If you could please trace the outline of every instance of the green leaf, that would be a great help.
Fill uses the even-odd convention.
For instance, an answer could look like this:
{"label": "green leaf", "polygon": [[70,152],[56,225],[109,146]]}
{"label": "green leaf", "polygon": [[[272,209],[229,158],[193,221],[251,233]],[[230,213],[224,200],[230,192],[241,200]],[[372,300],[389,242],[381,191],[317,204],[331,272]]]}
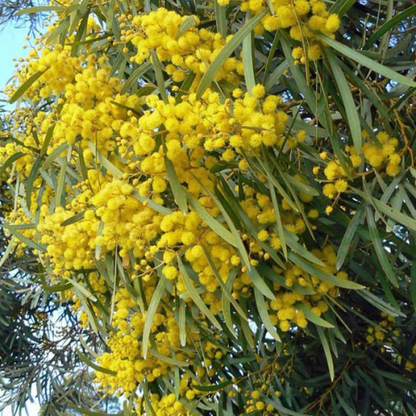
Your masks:
{"label": "green leaf", "polygon": [[136,190],[133,191],[133,196],[138,200],[143,203],[145,203],[152,209],[164,215],[168,215],[172,214],[172,210],[157,203],[147,197],[140,195],[140,193]]}
{"label": "green leaf", "polygon": [[414,310],[416,311],[416,261],[413,261],[412,263],[410,277],[410,294],[413,305]]}
{"label": "green leaf", "polygon": [[236,228],[232,219],[227,211],[221,202],[202,181],[200,181],[198,177],[193,176],[199,183],[211,198],[215,204],[219,209],[227,224],[236,242],[235,246],[238,250],[243,263],[249,270],[251,267],[249,259],[246,249],[242,240]]}
{"label": "green leaf", "polygon": [[193,285],[192,281],[180,257],[178,257],[178,264],[179,268],[183,281],[190,296],[195,304],[199,309],[214,325],[216,327],[220,330],[223,330],[220,324],[205,303],[201,298]]}
{"label": "green leaf", "polygon": [[356,51],[341,43],[322,34],[317,33],[316,36],[317,36],[334,49],[343,55],[348,57],[353,60],[377,73],[382,75],[388,79],[396,80],[399,83],[412,87],[416,87],[416,82],[377,62]]}
{"label": "green leaf", "polygon": [[232,381],[224,381],[226,382],[219,383],[215,385],[210,385],[206,386],[200,385],[193,385],[193,388],[200,391],[207,392],[214,392],[222,389],[232,384]]}
{"label": "green leaf", "polygon": [[64,142],[56,148],[47,156],[42,165],[42,170],[47,171],[50,166],[69,146],[67,142]]}
{"label": "green leaf", "polygon": [[33,189],[33,185],[36,178],[37,178],[39,169],[42,162],[42,158],[38,157],[33,165],[28,178],[27,180],[26,189],[26,200],[28,209],[30,212],[31,206],[31,198]]}
{"label": "green leaf", "polygon": [[153,326],[154,317],[157,311],[160,302],[165,292],[168,281],[163,275],[161,277],[151,299],[147,313],[145,317],[145,324],[143,329],[142,346],[143,357],[145,358],[147,357],[148,345],[152,324]]}
{"label": "green leaf", "polygon": [[281,286],[287,289],[287,290],[306,295],[312,295],[316,293],[312,288],[304,287],[297,283],[295,283],[291,286],[287,286],[285,277],[278,274],[270,267],[269,267],[264,264],[259,264],[257,267],[259,274],[263,277],[274,282],[276,282]]}
{"label": "green leaf", "polygon": [[329,371],[331,381],[335,380],[334,379],[335,373],[333,360],[328,341],[323,330],[318,326],[316,328],[322,345],[324,350],[325,355]]}
{"label": "green leaf", "polygon": [[402,312],[383,300],[366,289],[356,292],[374,306],[381,311],[386,313],[392,316],[399,316],[406,317],[406,315],[402,313]]}
{"label": "green leaf", "polygon": [[356,232],[364,217],[365,212],[364,210],[364,206],[360,205],[355,214],[353,218],[349,223],[340,245],[338,250],[336,267],[338,271],[342,266],[344,262],[348,252],[350,246],[352,241],[356,234]]}
{"label": "green leaf", "polygon": [[372,242],[378,259],[382,268],[385,272],[386,276],[395,287],[398,287],[399,285],[396,274],[393,269],[387,255],[387,252],[384,247],[381,240],[376,223],[375,222],[373,212],[368,204],[366,207],[366,214],[367,222]]}
{"label": "green leaf", "polygon": [[97,298],[93,295],[81,284],[70,278],[67,278],[67,279],[71,284],[72,286],[76,288],[81,292],[88,298],[92,301],[95,302],[97,301]]}
{"label": "green leaf", "polygon": [[26,14],[32,14],[44,12],[53,11],[64,11],[65,9],[64,7],[60,6],[38,6],[36,7],[30,7],[16,12],[15,15],[18,16]]}
{"label": "green leaf", "polygon": [[[66,176],[66,171],[68,163],[68,157],[64,157],[60,172],[58,177],[57,186],[55,194],[56,207],[65,206],[64,199],[65,182]],[[71,151],[71,146],[68,150],[68,155],[69,155]]]}
{"label": "green leaf", "polygon": [[271,321],[267,310],[266,303],[262,294],[256,287],[254,289],[255,299],[258,311],[261,319],[265,327],[269,333],[276,341],[281,342],[280,336],[278,334],[274,326]]}
{"label": "green leaf", "polygon": [[121,94],[124,94],[128,92],[132,89],[135,83],[137,87],[137,82],[151,67],[152,69],[152,64],[149,62],[145,62],[131,73],[129,77],[122,87]]}
{"label": "green leaf", "polygon": [[293,176],[289,174],[285,173],[283,173],[283,177],[291,184],[292,184],[294,188],[300,192],[313,196],[317,196],[320,194],[319,193],[315,188],[300,181]]}
{"label": "green leaf", "polygon": [[83,212],[80,212],[67,219],[60,224],[62,226],[66,226],[77,222],[83,219],[85,214],[85,211],[81,211]]}
{"label": "green leaf", "polygon": [[97,411],[93,411],[82,408],[73,405],[70,407],[79,412],[83,415],[90,416],[124,416],[124,413],[118,413],[114,414],[114,413],[111,414],[104,412]]}
{"label": "green leaf", "polygon": [[156,80],[157,85],[162,98],[165,103],[169,102],[168,101],[168,98],[165,86],[165,82],[164,78],[161,64],[155,51],[153,50],[152,49],[151,54],[152,65],[155,72]]}
{"label": "green leaf", "polygon": [[299,302],[295,304],[295,308],[301,311],[305,314],[306,319],[311,322],[318,326],[326,328],[334,328],[334,325],[326,321],[317,315],[310,309],[302,303]]}
{"label": "green leaf", "polygon": [[334,2],[329,10],[330,13],[334,13],[338,14],[340,18],[358,1],[356,0],[338,0]]}
{"label": "green leaf", "polygon": [[179,311],[179,315],[178,324],[180,332],[180,338],[181,346],[184,347],[186,346],[186,340],[187,336],[186,329],[186,303],[182,301],[180,302]]}
{"label": "green leaf", "polygon": [[101,165],[108,171],[113,174],[115,178],[119,178],[122,176],[123,172],[114,165],[104,156],[102,154],[96,147],[95,144],[88,140],[87,144],[94,155]]}
{"label": "green leaf", "polygon": [[318,258],[302,246],[302,245],[297,242],[297,236],[289,231],[285,229],[283,232],[284,235],[288,246],[290,247],[293,252],[298,254],[300,255],[311,262],[316,264],[320,266],[325,266],[325,264]]}
{"label": "green leaf", "polygon": [[34,74],[22,84],[9,100],[10,104],[12,104],[17,101],[20,97],[22,97],[31,86],[46,72],[46,70],[44,71],[39,71]]}
{"label": "green leaf", "polygon": [[227,7],[225,6],[221,6],[218,2],[218,0],[214,0],[214,10],[216,22],[217,29],[218,33],[220,33],[223,39],[225,39],[227,35],[227,28],[226,11]]}
{"label": "green leaf", "polygon": [[177,39],[181,36],[188,30],[193,27],[197,26],[197,22],[194,16],[190,15],[192,16],[189,16],[180,24],[177,35]]}
{"label": "green leaf", "polygon": [[252,267],[251,270],[247,270],[247,272],[246,272],[256,288],[260,291],[263,295],[272,300],[274,300],[276,296],[273,293],[260,275],[256,267]]}
{"label": "green leaf", "polygon": [[333,71],[335,83],[336,83],[342,99],[346,114],[348,123],[348,128],[350,129],[354,145],[358,153],[360,152],[362,144],[362,138],[360,118],[359,117],[356,104],[352,95],[350,87],[338,62],[338,60],[330,50],[325,50],[326,55],[331,69]]}
{"label": "green leaf", "polygon": [[279,238],[281,243],[281,247],[285,258],[287,261],[288,255],[286,242],[285,233],[283,227],[282,220],[280,215],[280,211],[277,199],[276,192],[273,186],[272,181],[268,178],[271,197],[273,207],[275,215],[276,223],[276,232]]}
{"label": "green leaf", "polygon": [[289,62],[285,60],[273,70],[273,71],[266,79],[265,83],[265,87],[266,91],[268,91],[275,86],[283,75],[283,74],[289,67]]}
{"label": "green leaf", "polygon": [[97,371],[115,376],[117,375],[117,372],[101,367],[98,365],[94,363],[77,348],[76,347],[76,351],[77,353],[81,359],[83,361],[90,367]]}
{"label": "green leaf", "polygon": [[[299,91],[300,91],[313,114],[319,118],[321,113],[320,109],[318,109],[318,102],[317,98],[315,94],[306,81],[306,76],[303,72],[299,66],[295,65],[293,59],[291,46],[289,42],[289,36],[284,31],[280,31],[281,35],[281,39],[280,39],[284,55],[289,65],[290,71],[292,74]],[[322,125],[324,125],[323,120],[320,120]]]}
{"label": "green leaf", "polygon": [[12,225],[4,224],[2,224],[3,227],[8,229],[10,232],[12,234],[21,242],[27,245],[27,246],[40,252],[42,252],[46,251],[46,247],[40,244],[35,241],[33,241],[23,235],[14,229]]}
{"label": "green leaf", "polygon": [[236,310],[242,317],[242,318],[248,320],[247,316],[238,303],[233,297],[230,291],[224,282],[220,275],[218,270],[215,265],[208,250],[203,245],[203,249],[204,253],[209,265],[214,273],[214,274],[222,289],[223,293],[224,294],[225,294]]}
{"label": "green leaf", "polygon": [[156,358],[169,364],[172,366],[183,367],[188,367],[189,365],[187,362],[179,360],[175,358],[168,357],[159,353],[156,349],[156,347],[150,349],[150,354]]}
{"label": "green leaf", "polygon": [[375,42],[385,34],[396,26],[400,22],[408,17],[416,15],[416,5],[414,5],[397,14],[378,28],[370,37],[366,42],[364,46],[364,50],[374,45]]}
{"label": "green leaf", "polygon": [[[255,70],[254,60],[253,39],[253,34],[251,33],[243,39],[242,54],[243,52],[242,59],[244,72],[244,76],[246,85],[246,89],[251,96],[253,87],[256,85]],[[247,13],[247,22],[249,15]]]}
{"label": "green leaf", "polygon": [[9,167],[16,161],[22,157],[26,155],[24,154],[26,153],[18,152],[16,153],[15,153],[6,160],[0,169],[0,177],[4,174],[8,167]]}
{"label": "green leaf", "polygon": [[208,68],[206,72],[203,76],[197,89],[197,98],[200,98],[211,83],[227,59],[236,49],[251,32],[254,28],[261,20],[267,12],[267,9],[266,9],[260,13],[253,18],[242,27],[231,39],[222,49]]}
{"label": "green leaf", "polygon": [[330,274],[316,267],[305,260],[301,257],[294,253],[289,253],[289,259],[295,264],[308,273],[314,275],[320,279],[332,284],[335,286],[348,289],[353,289],[358,290],[366,288],[359,284],[349,280],[345,280]]}
{"label": "green leaf", "polygon": [[186,214],[188,211],[186,194],[178,178],[173,164],[169,158],[165,157],[165,164],[168,178],[171,189],[176,203],[180,209],[183,214]]}
{"label": "green leaf", "polygon": [[202,205],[201,205],[188,194],[188,200],[189,204],[192,208],[197,214],[208,226],[210,228],[223,239],[233,246],[236,247],[237,244],[235,238],[231,232],[229,231],[208,213]]}
{"label": "green leaf", "polygon": [[6,249],[2,254],[2,256],[0,260],[0,270],[1,268],[9,256],[12,251],[14,246],[15,236],[12,236],[8,244]]}

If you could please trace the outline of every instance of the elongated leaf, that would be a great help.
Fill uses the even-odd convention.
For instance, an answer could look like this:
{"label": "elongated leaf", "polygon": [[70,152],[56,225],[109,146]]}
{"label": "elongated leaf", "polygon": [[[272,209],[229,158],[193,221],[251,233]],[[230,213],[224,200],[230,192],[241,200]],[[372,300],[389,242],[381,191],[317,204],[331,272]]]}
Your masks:
{"label": "elongated leaf", "polygon": [[49,170],[48,169],[55,160],[69,147],[68,143],[64,142],[59,146],[55,149],[47,156],[42,165],[42,169],[45,171]]}
{"label": "elongated leaf", "polygon": [[302,303],[299,302],[295,304],[295,307],[304,313],[307,320],[317,325],[318,326],[326,328],[334,328],[334,325],[326,321],[317,315],[310,309]]}
{"label": "elongated leaf", "polygon": [[90,416],[124,416],[124,412],[122,413],[114,413],[110,414],[105,412],[88,410],[89,409],[82,408],[72,405],[73,409],[79,412],[83,415]]}
{"label": "elongated leaf", "polygon": [[25,236],[6,224],[2,224],[3,227],[8,229],[17,239],[18,240],[23,243],[27,246],[40,252],[44,252],[46,250],[45,246],[42,245],[26,237]]}
{"label": "elongated leaf", "polygon": [[22,84],[9,100],[10,104],[12,104],[17,101],[20,97],[22,97],[31,86],[46,72],[46,70],[44,71],[39,71],[34,74],[27,80]]}
{"label": "elongated leaf", "polygon": [[164,215],[168,215],[172,214],[172,210],[157,203],[147,197],[140,195],[138,191],[134,189],[133,194],[133,196],[138,200],[143,203],[145,203],[152,209]]}
{"label": "elongated leaf", "polygon": [[353,60],[377,73],[382,75],[388,79],[396,80],[397,82],[410,87],[416,87],[416,82],[377,62],[339,42],[326,36],[321,34],[317,34],[317,36],[334,49]]}
{"label": "elongated leaf", "polygon": [[33,189],[33,185],[36,178],[37,178],[39,169],[42,162],[42,158],[38,157],[33,165],[28,178],[27,180],[26,191],[26,201],[29,212],[31,208],[31,198]]}
{"label": "elongated leaf", "polygon": [[187,336],[186,331],[186,303],[182,301],[180,302],[179,311],[179,318],[178,323],[180,334],[180,339],[181,345],[182,347],[186,346],[186,340]]}
{"label": "elongated leaf", "polygon": [[193,285],[192,281],[185,267],[182,262],[179,256],[178,259],[178,264],[179,268],[183,281],[190,296],[195,304],[199,309],[218,329],[222,329],[220,324],[205,303],[201,298]]}
{"label": "elongated leaf", "polygon": [[387,252],[383,246],[374,218],[374,216],[370,206],[366,205],[366,214],[367,222],[370,234],[376,254],[382,268],[385,272],[386,276],[395,287],[399,286],[396,274],[393,269],[387,255]]}
{"label": "elongated leaf", "polygon": [[410,292],[411,298],[413,305],[414,310],[416,311],[416,263],[414,260],[411,267],[410,280]]}
{"label": "elongated leaf", "polygon": [[12,236],[8,244],[6,249],[2,254],[2,256],[0,260],[0,270],[1,268],[11,253],[13,249],[14,245],[15,236]]}
{"label": "elongated leaf", "polygon": [[352,289],[359,290],[365,287],[349,280],[345,280],[330,274],[316,267],[301,257],[294,253],[289,253],[289,260],[290,260],[304,270],[312,275],[314,275],[320,279],[332,284],[335,286],[348,289]]}
{"label": "elongated leaf", "polygon": [[325,355],[328,367],[331,381],[335,380],[334,379],[335,373],[333,360],[328,341],[323,330],[318,326],[319,327],[316,327],[318,334],[319,337],[324,350]]}
{"label": "elongated leaf", "polygon": [[145,62],[140,66],[133,71],[130,75],[126,82],[125,82],[121,91],[121,95],[131,90],[136,85],[137,86],[138,81],[142,75],[143,76],[152,66],[153,65],[149,62]]}
{"label": "elongated leaf", "polygon": [[204,253],[209,265],[213,271],[215,276],[221,287],[224,293],[232,304],[236,310],[243,318],[247,320],[248,319],[245,313],[237,302],[233,297],[231,293],[221,277],[218,270],[215,265],[208,250],[203,246]]}
{"label": "elongated leaf", "polygon": [[272,202],[275,215],[276,223],[276,231],[281,243],[281,247],[286,260],[287,260],[288,256],[285,234],[283,227],[282,220],[280,215],[280,211],[279,206],[277,200],[276,193],[271,181],[269,177],[269,186],[271,197]]}
{"label": "elongated leaf", "polygon": [[[66,176],[66,171],[68,163],[68,159],[64,158],[58,178],[56,191],[55,195],[56,207],[65,206],[64,199],[65,182]],[[71,148],[69,148],[68,151],[69,153]]]}
{"label": "elongated leaf", "polygon": [[88,291],[84,286],[73,279],[69,278],[66,279],[71,283],[72,287],[73,286],[79,290],[81,292],[88,298],[92,301],[95,302],[97,301],[97,298]]}
{"label": "elongated leaf", "polygon": [[152,61],[152,65],[155,72],[156,80],[159,91],[164,102],[167,103],[168,99],[165,86],[165,82],[164,78],[161,64],[157,55],[155,51],[153,49],[151,52]]}
{"label": "elongated leaf", "polygon": [[113,375],[113,376],[117,375],[117,373],[109,369],[104,368],[94,363],[77,348],[76,351],[77,353],[81,359],[83,361],[90,367],[97,371],[107,374]]}
{"label": "elongated leaf", "polygon": [[204,392],[214,392],[222,389],[232,384],[232,381],[224,381],[226,382],[219,383],[215,385],[206,385],[208,386],[202,385],[194,385],[193,388],[195,388],[197,390]]}
{"label": "elongated leaf", "polygon": [[368,48],[374,45],[375,42],[379,39],[385,34],[396,26],[400,22],[408,17],[416,15],[416,5],[414,5],[397,14],[378,28],[370,37],[365,44],[363,48]]}
{"label": "elongated leaf", "polygon": [[325,264],[318,258],[306,249],[300,244],[296,241],[295,235],[287,230],[284,230],[284,233],[287,244],[291,249],[294,253],[296,253],[300,255],[306,259],[320,266],[325,266]]}
{"label": "elongated leaf", "polygon": [[255,74],[254,58],[253,43],[253,36],[251,32],[243,41],[243,45],[242,50],[243,54],[242,58],[244,71],[244,75],[246,86],[247,91],[251,94],[252,90],[256,83]]}
{"label": "elongated leaf", "polygon": [[330,13],[336,13],[341,17],[359,0],[336,0],[332,5],[330,9],[329,8]]}
{"label": "elongated leaf", "polygon": [[275,296],[263,279],[260,275],[255,266],[250,269],[252,270],[248,270],[247,273],[250,279],[253,283],[255,287],[256,288],[265,296],[270,299],[273,300],[275,299]]}
{"label": "elongated leaf", "polygon": [[267,310],[266,303],[262,294],[257,288],[254,288],[254,291],[257,308],[261,319],[265,327],[270,334],[276,341],[281,342],[280,336],[278,334],[274,326],[271,321]]}
{"label": "elongated leaf", "polygon": [[218,32],[225,39],[227,35],[227,29],[226,10],[226,6],[223,6],[218,3],[218,0],[215,0],[214,5],[216,24]]}
{"label": "elongated leaf", "polygon": [[358,294],[381,311],[386,313],[392,316],[400,316],[405,317],[406,315],[402,313],[402,312],[383,300],[366,289],[363,290],[356,293],[358,293]]}
{"label": "elongated leaf", "polygon": [[0,169],[0,177],[4,174],[8,167],[9,167],[16,161],[22,157],[26,155],[24,154],[26,153],[18,152],[8,158],[4,163]]}
{"label": "elongated leaf", "polygon": [[64,226],[66,226],[77,222],[83,219],[85,214],[85,211],[83,211],[76,214],[64,221],[59,225]]}
{"label": "elongated leaf", "polygon": [[179,180],[173,164],[166,156],[165,161],[166,169],[170,186],[175,199],[176,203],[184,215],[188,212],[187,201],[186,195]]}
{"label": "elongated leaf", "polygon": [[191,28],[196,26],[197,24],[197,22],[194,16],[188,16],[181,24],[179,27],[178,33],[177,34],[177,38],[178,38]]}
{"label": "elongated leaf", "polygon": [[192,208],[198,215],[208,226],[210,228],[219,235],[226,241],[235,247],[237,243],[236,244],[235,238],[231,232],[229,231],[208,213],[202,205],[201,205],[188,194],[188,201]]}
{"label": "elongated leaf", "polygon": [[34,14],[43,12],[54,11],[61,11],[65,10],[65,8],[61,6],[37,6],[35,7],[31,7],[20,10],[16,12],[16,16],[27,14]]}
{"label": "elongated leaf", "polygon": [[111,173],[117,178],[120,178],[122,175],[124,173],[113,164],[104,156],[102,154],[96,147],[94,143],[93,143],[89,141],[87,143],[89,147],[98,160],[105,169]]}
{"label": "elongated leaf", "polygon": [[202,78],[199,85],[197,89],[197,98],[200,98],[211,83],[227,59],[251,32],[254,28],[261,20],[267,12],[267,10],[263,11],[254,17],[241,28],[223,48],[218,54],[213,61]]}
{"label": "elongated leaf", "polygon": [[145,324],[143,329],[142,346],[143,357],[146,358],[147,356],[148,346],[151,329],[152,325],[153,325],[154,317],[157,311],[160,302],[165,292],[168,281],[163,275],[161,277],[151,299],[147,313],[145,317]]}
{"label": "elongated leaf", "polygon": [[334,75],[334,79],[336,83],[342,99],[346,114],[354,145],[358,152],[360,152],[362,144],[362,137],[360,120],[354,99],[352,95],[350,87],[338,62],[338,60],[333,53],[328,50],[325,52]]}
{"label": "elongated leaf", "polygon": [[338,271],[342,267],[348,252],[349,247],[355,235],[357,230],[363,219],[365,213],[363,204],[357,210],[353,218],[349,223],[340,245],[338,250],[337,257],[337,261],[336,266]]}

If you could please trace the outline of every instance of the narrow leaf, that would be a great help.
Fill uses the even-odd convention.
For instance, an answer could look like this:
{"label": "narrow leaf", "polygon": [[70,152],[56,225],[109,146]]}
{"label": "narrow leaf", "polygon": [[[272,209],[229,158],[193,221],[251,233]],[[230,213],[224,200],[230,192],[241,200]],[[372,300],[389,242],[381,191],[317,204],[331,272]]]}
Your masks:
{"label": "narrow leaf", "polygon": [[227,59],[236,49],[251,32],[254,28],[261,20],[267,12],[267,9],[266,9],[254,17],[241,28],[231,39],[223,48],[218,54],[213,61],[202,78],[199,85],[197,89],[197,98],[200,98],[211,83]]}

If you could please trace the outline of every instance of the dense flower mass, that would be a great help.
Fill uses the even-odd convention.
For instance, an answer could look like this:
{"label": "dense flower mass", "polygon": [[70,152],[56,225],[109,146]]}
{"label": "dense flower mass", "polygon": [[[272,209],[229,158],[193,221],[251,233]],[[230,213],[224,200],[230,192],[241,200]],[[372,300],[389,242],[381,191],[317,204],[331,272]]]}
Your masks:
{"label": "dense flower mass", "polygon": [[[216,5],[234,17],[228,28],[214,31],[207,20],[219,18],[208,4],[193,12],[155,7],[141,9],[139,2],[120,2],[111,13],[93,1],[88,2],[83,38],[68,31],[68,41],[62,44],[53,35],[67,17],[60,8],[45,38],[40,39],[16,74],[9,96],[27,103],[10,114],[15,137],[0,148],[1,173],[16,190],[15,208],[6,219],[11,233],[18,232],[15,243],[19,251],[34,248],[52,283],[69,280],[74,287],[61,293],[62,299],[71,302],[84,327],[91,326],[105,338],[106,348],[97,359],[96,382],[104,392],[133,396],[137,414],[177,415],[196,414],[218,394],[235,407],[239,396],[241,413],[277,414],[283,381],[278,373],[288,365],[279,362],[290,355],[290,339],[305,336],[316,327],[328,346],[324,331],[333,328],[346,294],[364,288],[343,267],[331,225],[333,216],[343,222],[356,212],[358,182],[375,175],[386,190],[390,181],[401,174],[407,146],[387,125],[362,133],[362,148],[355,147],[344,129],[335,147],[309,112],[297,117],[305,104],[303,97],[271,90],[262,71],[271,69],[266,55],[271,43],[270,32],[287,30],[292,43],[293,66],[322,58],[326,47],[319,34],[333,38],[341,19],[320,0],[247,0],[238,5],[222,0]],[[271,340],[278,345],[274,360],[265,361],[263,374],[231,376],[227,368],[248,351],[258,363],[266,356]],[[252,41],[264,45],[258,66],[252,60],[255,55],[243,37],[234,45],[250,18],[260,15]],[[380,328],[369,326],[365,340],[370,344],[384,340],[383,327],[393,333],[394,317],[386,314]],[[328,335],[331,343],[341,334],[335,331]],[[377,208],[387,214],[383,204]]]}

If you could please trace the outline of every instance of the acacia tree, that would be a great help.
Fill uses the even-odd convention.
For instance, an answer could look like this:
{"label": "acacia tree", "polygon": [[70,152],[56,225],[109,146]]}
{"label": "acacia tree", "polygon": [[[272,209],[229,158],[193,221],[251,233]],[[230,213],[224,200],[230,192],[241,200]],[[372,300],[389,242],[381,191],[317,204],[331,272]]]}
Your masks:
{"label": "acacia tree", "polygon": [[[85,374],[95,381],[84,386],[89,400],[62,393],[57,411],[101,416],[112,410],[98,407],[108,395],[123,396],[123,414],[167,415],[264,414],[299,415],[416,414],[415,342],[416,270],[414,264],[416,221],[414,171],[415,123],[414,40],[415,6],[408,2],[289,0],[216,2],[100,1],[86,0],[77,2],[54,1],[29,13],[51,11],[50,26],[21,65],[8,89],[10,101],[19,104],[6,118],[10,125],[0,147],[1,172],[10,209],[5,211],[4,230],[10,238],[2,260],[36,258],[38,271],[24,274],[24,279],[53,294],[56,303],[70,308],[79,328],[78,365],[71,365],[67,358],[75,348],[62,350],[65,377],[75,382],[81,395]],[[48,403],[59,402],[54,394],[48,394]]]}

